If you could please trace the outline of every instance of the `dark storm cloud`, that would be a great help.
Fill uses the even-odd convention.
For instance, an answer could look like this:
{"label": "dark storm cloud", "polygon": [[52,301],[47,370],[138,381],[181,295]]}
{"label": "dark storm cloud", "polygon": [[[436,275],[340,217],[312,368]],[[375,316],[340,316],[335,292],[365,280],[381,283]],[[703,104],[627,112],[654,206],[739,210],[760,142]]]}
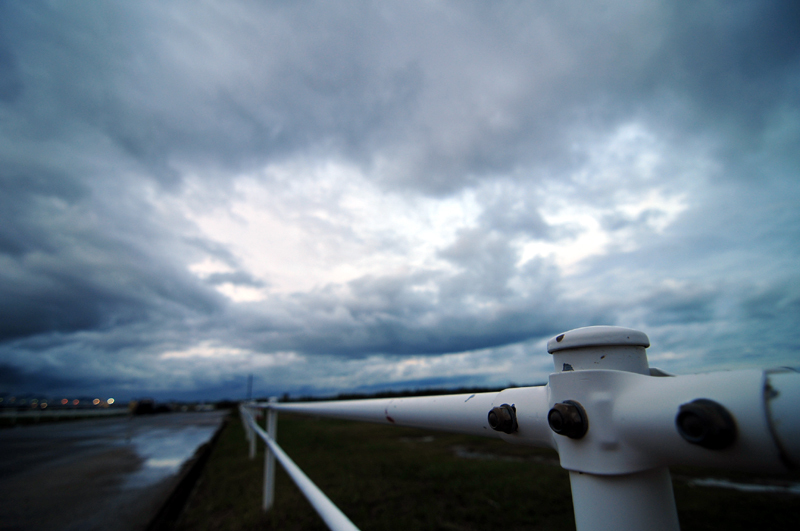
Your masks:
{"label": "dark storm cloud", "polygon": [[13,54],[4,43],[0,40],[0,102],[7,103],[13,103],[20,95],[22,91],[22,85],[16,60]]}
{"label": "dark storm cloud", "polygon": [[[81,330],[106,329],[119,325],[183,312],[208,313],[221,305],[219,296],[203,290],[198,283],[179,271],[161,254],[157,240],[147,241],[148,233],[155,228],[134,220],[136,213],[119,210],[104,215],[117,217],[107,219],[83,194],[76,194],[68,187],[61,187],[61,197],[53,197],[60,189],[56,186],[48,192],[37,190],[36,179],[28,179],[34,185],[25,190],[11,190],[17,177],[6,174],[4,190],[11,192],[0,201],[9,207],[3,213],[8,217],[0,285],[0,335],[4,339],[20,338],[47,332],[72,332]],[[69,202],[63,199],[71,195]]]}
{"label": "dark storm cloud", "polygon": [[[435,6],[420,6],[419,12],[372,5],[360,10],[273,4],[246,9],[243,5],[190,10],[147,3],[140,6],[117,4],[103,8],[41,8],[45,16],[13,16],[16,39],[40,44],[25,50],[46,67],[29,90],[50,103],[66,122],[91,123],[168,184],[179,178],[174,163],[212,165],[235,169],[299,151],[333,150],[370,164],[375,156],[402,157],[404,165],[388,175],[394,185],[440,191],[459,189],[488,173],[507,171],[521,164],[568,166],[576,161],[569,147],[581,137],[586,123],[599,130],[647,111],[669,129],[676,120],[692,120],[700,130],[734,127],[746,134],[754,116],[763,119],[783,100],[798,98],[782,79],[786,70],[796,65],[798,47],[793,29],[794,8],[744,5],[715,17],[717,7],[605,6],[600,13],[566,4],[551,6],[509,4],[500,10],[469,6],[442,19],[424,20],[442,14]],[[45,128],[55,116],[32,113]],[[608,32],[611,22],[627,31]],[[34,7],[15,7],[24,15]]]}
{"label": "dark storm cloud", "polygon": [[719,294],[716,290],[711,290],[701,285],[689,285],[679,289],[663,290],[652,293],[644,300],[638,301],[643,307],[648,308],[650,315],[648,324],[695,323],[709,322],[714,316],[714,304]]}
{"label": "dark storm cloud", "polygon": [[[800,9],[795,3],[767,2],[758,5],[746,2],[723,5],[714,2],[703,4],[677,4],[669,16],[673,29],[657,58],[661,77],[675,80],[675,85],[681,84],[684,92],[691,95],[695,110],[699,110],[713,123],[723,127],[738,126],[739,134],[758,133],[765,127],[764,120],[770,118],[770,111],[783,102],[798,103],[796,69],[800,55],[800,36],[795,29],[800,22]],[[796,79],[786,84],[787,75]]]}
{"label": "dark storm cloud", "polygon": [[244,286],[260,287],[264,286],[265,283],[255,278],[249,273],[242,271],[237,272],[229,273],[216,273],[209,275],[206,279],[207,283],[216,285],[220,284],[229,283]]}
{"label": "dark storm cloud", "polygon": [[771,320],[782,314],[787,314],[796,320],[800,317],[800,287],[795,283],[786,282],[774,285],[764,290],[749,294],[743,302],[742,307],[748,318]]}
{"label": "dark storm cloud", "polygon": [[71,175],[69,167],[57,169],[30,160],[25,167],[19,162],[9,162],[0,169],[0,221],[0,248],[2,263],[0,275],[0,337],[5,340],[23,338],[50,332],[75,332],[83,330],[108,329],[122,325],[162,318],[181,319],[183,313],[209,314],[221,305],[220,297],[189,278],[172,263],[164,248],[170,238],[159,234],[163,229],[139,217],[147,207],[124,195],[130,190],[117,189],[124,197],[97,197],[98,189],[92,190],[85,180]]}
{"label": "dark storm cloud", "polygon": [[[154,2],[69,4],[31,1],[0,3],[0,350],[7,364],[6,383],[56,385],[54,365],[26,365],[25,356],[95,356],[128,373],[118,385],[147,381],[142,369],[163,353],[211,340],[258,352],[295,351],[313,356],[428,355],[492,348],[545,337],[576,326],[607,323],[648,327],[666,350],[686,342],[755,343],[770,326],[785,334],[773,344],[785,355],[797,347],[797,262],[800,245],[797,174],[800,163],[800,7],[786,2],[674,4],[484,3],[223,3]],[[450,269],[374,274],[304,292],[268,296],[264,302],[233,304],[213,287],[270,288],[273,284],[247,270],[230,248],[203,235],[176,205],[188,187],[197,186],[195,210],[208,212],[231,204],[236,177],[285,160],[343,160],[355,165],[382,190],[444,199],[473,189],[480,214],[435,253]],[[552,244],[578,236],[579,226],[547,218],[562,203],[597,214],[601,229],[619,240],[566,277],[549,257],[521,262],[521,240]],[[656,187],[669,196],[684,194],[684,210],[675,218],[659,204],[636,212],[613,209],[622,195]],[[228,267],[199,278],[187,268],[209,256]],[[233,388],[210,377],[191,381],[222,394]],[[648,178],[639,157],[648,152],[662,154]],[[638,124],[622,150],[612,133]],[[375,249],[397,249],[401,244],[387,236]],[[95,382],[93,365],[72,380]],[[134,369],[122,362],[143,359]]]}
{"label": "dark storm cloud", "polygon": [[[48,198],[58,198],[63,200],[72,201],[85,192],[76,186],[67,185],[55,175],[48,175],[48,169],[33,169],[23,170],[11,167],[0,168],[0,190],[0,251],[11,256],[19,256],[34,250],[44,250],[53,248],[52,235],[38,228],[36,217],[31,215],[31,211],[36,209],[37,203]],[[52,180],[53,184],[52,189],[48,184]]]}
{"label": "dark storm cloud", "polygon": [[0,387],[4,390],[9,389],[16,390],[18,389],[36,393],[44,390],[53,391],[64,388],[70,389],[87,384],[83,375],[70,375],[65,377],[58,374],[54,374],[38,371],[27,372],[13,365],[7,364],[0,364]]}
{"label": "dark storm cloud", "polygon": [[[198,11],[177,4],[167,8],[154,2],[137,5],[67,6],[34,3],[8,6],[9,30],[25,58],[39,65],[19,106],[28,108],[30,124],[40,130],[50,128],[57,119],[67,131],[83,123],[97,129],[169,187],[179,178],[174,163],[237,169],[265,161],[267,157],[315,148],[343,150],[363,149],[380,125],[400,120],[419,83],[413,65],[390,66],[385,72],[368,57],[368,40],[374,40],[371,19],[377,15],[369,8],[357,18],[348,13],[277,5],[208,6]],[[36,111],[44,103],[50,112]]]}
{"label": "dark storm cloud", "polygon": [[[296,294],[280,303],[280,313],[274,311],[233,316],[238,325],[234,330],[247,332],[241,340],[230,337],[232,343],[260,350],[296,349],[311,354],[334,354],[345,357],[363,357],[374,353],[431,355],[468,351],[500,346],[557,334],[561,328],[606,322],[612,315],[602,304],[592,307],[563,302],[555,273],[537,263],[528,263],[524,272],[536,290],[523,296],[503,284],[505,277],[492,269],[492,263],[479,265],[468,263],[463,273],[446,278],[433,274],[419,274],[406,277],[365,277],[349,283],[344,290],[331,288],[306,294]],[[439,288],[434,292],[421,291],[415,288],[434,282]],[[491,253],[477,252],[473,256],[487,257]]]}
{"label": "dark storm cloud", "polygon": [[84,373],[60,370],[26,371],[12,365],[0,364],[0,385],[4,388],[32,390],[46,393],[50,396],[57,395],[62,392],[75,396],[76,391],[83,389],[85,395],[96,394],[96,390],[106,390],[111,391],[122,388],[133,382],[113,375],[98,376],[90,373]]}

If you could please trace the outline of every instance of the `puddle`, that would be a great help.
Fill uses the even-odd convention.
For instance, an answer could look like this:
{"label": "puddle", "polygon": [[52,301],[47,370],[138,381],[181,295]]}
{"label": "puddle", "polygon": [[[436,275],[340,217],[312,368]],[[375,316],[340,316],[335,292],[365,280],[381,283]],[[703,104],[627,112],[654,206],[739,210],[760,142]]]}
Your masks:
{"label": "puddle", "polygon": [[538,455],[517,456],[483,452],[474,451],[462,446],[453,446],[451,449],[456,457],[467,459],[490,460],[517,462],[524,462],[524,461],[550,465],[559,465],[559,460],[554,458]]}
{"label": "puddle", "polygon": [[773,485],[737,483],[723,479],[707,478],[702,479],[694,479],[687,482],[690,486],[710,487],[734,489],[742,492],[761,493],[774,493],[800,495],[800,484]]}
{"label": "puddle", "polygon": [[155,429],[142,433],[130,435],[127,444],[131,445],[136,453],[144,460],[140,469],[126,477],[122,487],[129,489],[146,487],[157,483],[178,472],[183,464],[194,455],[197,449],[211,438],[216,430],[216,426],[183,426],[183,427]]}
{"label": "puddle", "polygon": [[520,457],[473,451],[461,446],[454,446],[452,449],[456,457],[468,459],[493,460],[520,462],[524,460]]}
{"label": "puddle", "polygon": [[402,442],[417,443],[417,442],[426,443],[432,442],[436,439],[432,436],[424,436],[422,437],[416,437],[412,438],[408,437],[401,437],[400,439]]}
{"label": "puddle", "polygon": [[172,468],[179,467],[183,461],[179,458],[175,458],[161,459],[152,458],[145,461],[145,466],[155,468]]}

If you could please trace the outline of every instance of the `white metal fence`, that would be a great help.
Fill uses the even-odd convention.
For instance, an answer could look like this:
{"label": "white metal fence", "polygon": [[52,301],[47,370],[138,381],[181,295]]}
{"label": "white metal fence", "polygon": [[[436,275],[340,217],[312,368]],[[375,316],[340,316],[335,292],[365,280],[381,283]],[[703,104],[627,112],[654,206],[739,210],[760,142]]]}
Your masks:
{"label": "white metal fence", "polygon": [[[562,467],[569,471],[577,530],[677,530],[679,526],[668,466],[693,465],[759,472],[783,472],[800,466],[800,373],[790,369],[729,371],[673,377],[648,366],[645,350],[650,342],[644,333],[619,327],[588,327],[563,333],[548,342],[548,350],[554,357],[555,369],[546,386],[507,389],[499,392],[422,397],[300,403],[248,403],[239,407],[250,443],[250,457],[255,457],[257,436],[267,443],[263,509],[268,510],[273,503],[275,458],[280,462],[332,531],[358,529],[303,473],[277,445],[277,411],[281,411],[494,437],[515,443],[556,449]],[[256,424],[254,410],[266,410],[266,431]]]}

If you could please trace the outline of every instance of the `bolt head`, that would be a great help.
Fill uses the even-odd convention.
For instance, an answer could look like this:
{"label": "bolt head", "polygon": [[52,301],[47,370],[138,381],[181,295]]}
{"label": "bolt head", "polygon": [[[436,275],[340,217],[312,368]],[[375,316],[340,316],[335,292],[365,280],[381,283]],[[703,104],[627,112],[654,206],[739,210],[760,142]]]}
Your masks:
{"label": "bolt head", "polygon": [[570,400],[555,404],[548,414],[548,423],[550,427],[555,433],[574,439],[579,439],[583,437],[588,430],[588,419],[582,406],[577,402]]}
{"label": "bolt head", "polygon": [[708,399],[698,399],[680,406],[676,419],[676,427],[680,435],[688,442],[708,449],[719,450],[731,446],[737,438],[737,430],[735,421],[731,414],[720,404]]}
{"label": "bolt head", "polygon": [[513,405],[503,404],[501,406],[493,408],[488,414],[488,421],[491,428],[496,431],[500,431],[509,434],[517,431],[518,427],[516,415],[516,409]]}

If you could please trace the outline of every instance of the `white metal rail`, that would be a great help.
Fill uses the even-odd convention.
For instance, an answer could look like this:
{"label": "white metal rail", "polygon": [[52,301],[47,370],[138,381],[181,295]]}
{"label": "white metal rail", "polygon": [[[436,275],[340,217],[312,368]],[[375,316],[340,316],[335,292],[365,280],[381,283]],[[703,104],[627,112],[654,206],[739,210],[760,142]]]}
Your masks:
{"label": "white metal rail", "polygon": [[[357,527],[338,509],[286,454],[268,433],[259,427],[250,411],[246,408],[242,408],[241,412],[251,441],[255,441],[255,435],[259,436],[267,445],[271,455],[265,455],[265,509],[266,510],[271,506],[274,489],[274,460],[276,457],[288,474],[331,530],[336,531],[358,531]],[[269,504],[266,503],[269,498]]]}
{"label": "white metal rail", "polygon": [[[423,397],[301,403],[248,403],[241,408],[254,456],[256,434],[270,446],[265,465],[265,511],[271,506],[274,486],[274,454],[307,496],[321,496],[325,503],[311,502],[332,529],[356,529],[351,522],[305,477],[275,443],[277,411],[281,411],[503,438],[507,442],[552,448],[559,452],[561,466],[569,471],[577,530],[677,530],[679,526],[668,466],[691,465],[761,472],[783,472],[800,466],[800,373],[792,370],[743,370],[672,377],[648,365],[645,349],[650,345],[644,333],[620,327],[588,327],[563,333],[548,341],[548,350],[554,357],[555,370],[546,386],[507,389],[500,392]],[[267,433],[258,427],[251,412],[256,409],[267,410]],[[328,522],[333,510],[345,520],[345,524]]]}

